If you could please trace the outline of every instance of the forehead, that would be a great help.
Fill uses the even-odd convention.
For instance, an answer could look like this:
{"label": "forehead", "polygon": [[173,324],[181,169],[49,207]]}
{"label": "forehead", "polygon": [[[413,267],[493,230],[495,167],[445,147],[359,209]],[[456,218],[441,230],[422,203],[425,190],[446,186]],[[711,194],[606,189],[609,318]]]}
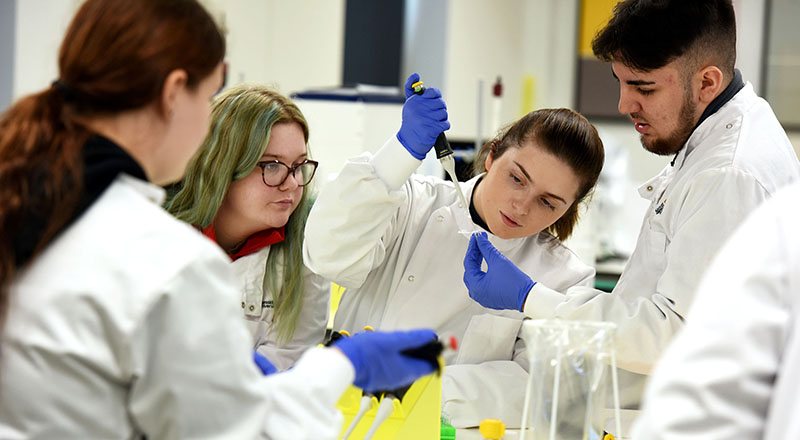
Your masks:
{"label": "forehead", "polygon": [[294,159],[306,153],[306,145],[303,131],[301,127],[298,123],[291,121],[283,121],[273,125],[270,131],[270,138],[263,156]]}
{"label": "forehead", "polygon": [[611,65],[614,76],[622,83],[633,85],[648,85],[643,83],[664,84],[669,84],[678,82],[680,72],[679,69],[678,61],[673,61],[662,67],[650,70],[639,70],[634,68],[619,61],[612,61]]}

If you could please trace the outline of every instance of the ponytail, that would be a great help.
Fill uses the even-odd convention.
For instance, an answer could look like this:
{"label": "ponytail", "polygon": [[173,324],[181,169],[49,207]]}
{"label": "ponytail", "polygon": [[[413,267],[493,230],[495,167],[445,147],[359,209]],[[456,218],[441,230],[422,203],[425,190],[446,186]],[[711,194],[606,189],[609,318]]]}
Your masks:
{"label": "ponytail", "polygon": [[3,322],[8,305],[7,289],[10,282],[17,272],[37,255],[52,239],[70,218],[82,189],[82,162],[80,154],[82,146],[88,136],[86,129],[72,120],[65,106],[63,92],[52,87],[44,91],[27,97],[17,102],[0,117],[0,238],[0,326]]}

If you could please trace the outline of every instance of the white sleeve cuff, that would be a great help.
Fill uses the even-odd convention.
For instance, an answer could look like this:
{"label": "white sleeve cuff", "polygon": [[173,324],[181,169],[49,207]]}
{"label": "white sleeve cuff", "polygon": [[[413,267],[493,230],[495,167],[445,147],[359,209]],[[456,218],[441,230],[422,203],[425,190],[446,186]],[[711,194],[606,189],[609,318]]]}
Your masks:
{"label": "white sleeve cuff", "polygon": [[422,163],[408,152],[397,139],[394,134],[375,154],[372,158],[370,162],[374,168],[376,175],[392,190],[399,189],[411,175]]}
{"label": "white sleeve cuff", "polygon": [[298,374],[314,381],[318,381],[320,386],[313,388],[324,393],[332,406],[336,403],[343,393],[352,383],[355,378],[355,370],[349,359],[339,349],[315,347],[306,351],[294,367]]}
{"label": "white sleeve cuff", "polygon": [[527,317],[535,319],[547,319],[555,317],[555,311],[557,306],[565,301],[566,297],[561,293],[547,287],[541,283],[537,282],[531,289],[525,302],[523,312]]}

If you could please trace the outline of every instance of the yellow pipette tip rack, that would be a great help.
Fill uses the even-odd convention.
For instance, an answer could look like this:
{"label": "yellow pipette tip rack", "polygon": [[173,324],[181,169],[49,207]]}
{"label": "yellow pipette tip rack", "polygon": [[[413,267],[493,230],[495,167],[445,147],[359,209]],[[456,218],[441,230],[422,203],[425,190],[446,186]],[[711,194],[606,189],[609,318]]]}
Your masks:
{"label": "yellow pipette tip rack", "polygon": [[[386,419],[375,433],[373,440],[418,439],[439,439],[441,426],[441,377],[437,374],[430,374],[419,379],[411,385],[402,400],[395,400],[393,404],[394,408],[392,414]],[[340,439],[358,412],[362,395],[362,390],[352,386],[347,389],[338,402],[337,407],[343,413],[344,419],[338,439]],[[361,440],[369,430],[374,420],[377,410],[376,405],[368,411],[364,415],[350,435],[347,440]]]}

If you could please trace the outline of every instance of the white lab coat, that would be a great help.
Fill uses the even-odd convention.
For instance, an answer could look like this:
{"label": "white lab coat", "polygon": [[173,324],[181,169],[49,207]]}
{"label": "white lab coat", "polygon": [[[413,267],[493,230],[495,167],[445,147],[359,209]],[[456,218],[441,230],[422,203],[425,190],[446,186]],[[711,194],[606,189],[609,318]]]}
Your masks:
{"label": "white lab coat", "polygon": [[648,386],[643,410],[633,439],[701,439],[706,440],[745,439],[783,440],[800,438],[800,401],[797,397],[800,386],[800,244],[800,185],[794,185],[773,198],[747,220],[720,252],[699,287],[697,299],[689,314],[685,328],[666,351]]}
{"label": "white lab coat", "polygon": [[333,405],[355,375],[349,360],[336,350],[314,348],[302,358],[291,372],[263,377],[252,361],[252,347],[240,310],[228,259],[220,250],[191,227],[176,220],[160,208],[164,190],[123,174],[10,285],[10,309],[2,335],[0,372],[0,439],[50,439],[151,438],[155,439],[208,438],[333,439],[338,434],[342,418]]}
{"label": "white lab coat", "polygon": [[[623,408],[637,408],[646,375],[683,322],[701,276],[720,247],[747,215],[780,188],[800,179],[800,163],[786,135],[766,101],[757,97],[749,82],[723,107],[704,121],[692,134],[675,159],[674,166],[667,165],[660,174],[640,187],[640,195],[652,202],[643,222],[635,249],[612,293],[582,288],[569,289],[566,301],[562,294],[549,289],[546,282],[539,282],[529,294],[525,309],[526,315],[536,318],[559,318],[610,321],[617,324],[617,363],[621,367],[620,378]],[[539,272],[528,272],[536,281]]]}
{"label": "white lab coat", "polygon": [[304,290],[302,300],[302,308],[297,319],[297,325],[293,337],[287,342],[279,343],[276,330],[271,328],[274,311],[274,303],[272,292],[268,289],[269,283],[265,277],[266,263],[271,247],[269,246],[249,255],[239,258],[232,263],[235,277],[242,293],[241,306],[245,316],[247,326],[253,337],[254,347],[269,359],[272,364],[280,371],[286,370],[294,364],[306,350],[323,342],[328,320],[331,283],[304,267]]}
{"label": "white lab coat", "polygon": [[[382,329],[432,328],[441,335],[454,335],[461,344],[457,353],[446,356],[447,365],[443,378],[443,409],[458,427],[475,426],[487,417],[499,418],[508,426],[519,426],[529,360],[523,342],[517,339],[523,317],[520,312],[487,310],[470,299],[463,281],[463,262],[469,238],[458,233],[459,229],[469,231],[476,227],[458,200],[453,183],[436,178],[411,175],[419,164],[393,136],[372,158],[367,154],[347,162],[337,179],[327,185],[318,198],[307,222],[304,254],[307,267],[347,288],[335,317],[335,328],[358,332],[366,325]],[[490,234],[490,241],[523,270],[534,272],[557,290],[579,285],[590,285],[595,273],[550,234],[541,233],[527,238],[504,240]],[[467,198],[471,198],[477,178],[461,185]]]}

